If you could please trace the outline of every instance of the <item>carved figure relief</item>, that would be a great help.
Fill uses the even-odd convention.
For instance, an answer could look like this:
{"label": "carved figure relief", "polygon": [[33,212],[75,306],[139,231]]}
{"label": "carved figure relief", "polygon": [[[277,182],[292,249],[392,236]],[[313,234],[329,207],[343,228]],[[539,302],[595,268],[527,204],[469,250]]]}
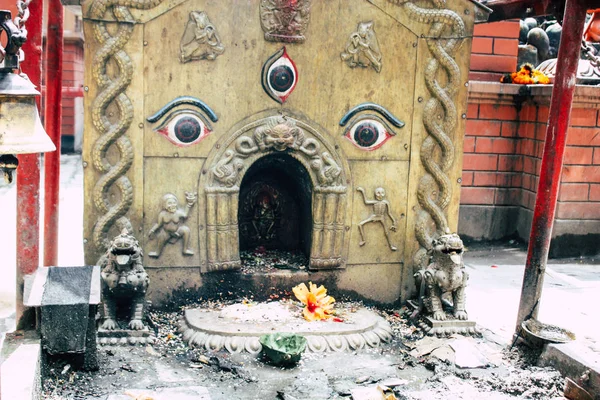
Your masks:
{"label": "carved figure relief", "polygon": [[146,290],[149,284],[149,280],[142,263],[142,250],[136,238],[123,228],[122,234],[114,238],[105,254],[98,260],[101,268],[102,290],[104,309],[104,319],[101,329],[114,330],[119,328],[117,317],[117,311],[131,309],[131,313],[128,317],[128,329],[139,330],[144,329],[143,321]]}
{"label": "carved figure relief", "polygon": [[232,187],[238,183],[241,170],[245,168],[244,159],[254,153],[272,150],[280,152],[291,150],[296,150],[301,152],[309,158],[311,167],[317,174],[320,185],[328,186],[336,183],[341,173],[341,168],[328,152],[319,153],[320,149],[320,144],[312,138],[306,139],[303,130],[295,125],[295,121],[284,116],[269,118],[266,124],[255,129],[252,137],[242,136],[237,139],[235,145],[235,150],[229,149],[224,153],[220,160],[215,163],[211,170],[214,177],[217,181],[228,187]]}
{"label": "carved figure relief", "polygon": [[150,257],[159,258],[166,244],[173,244],[180,240],[182,241],[182,255],[187,256],[194,255],[194,251],[189,247],[190,237],[190,228],[184,224],[188,217],[189,212],[197,200],[197,193],[185,192],[186,204],[185,208],[180,208],[178,200],[176,196],[170,193],[164,195],[162,201],[162,209],[159,214],[157,223],[149,230],[149,239],[156,239],[155,250],[148,253]]}
{"label": "carved figure relief", "polygon": [[265,40],[277,42],[296,43],[304,42],[305,38],[304,34],[309,23],[310,17],[310,9],[312,0],[297,0],[293,1],[285,0],[261,0],[260,7],[260,11],[261,25],[263,29]]}
{"label": "carved figure relief", "polygon": [[[364,188],[358,186],[357,189],[362,195],[365,205],[373,205],[373,212],[369,217],[358,224],[361,240],[358,245],[363,246],[367,243],[364,236],[364,225],[369,223],[376,222],[380,223],[384,231],[385,236],[389,246],[392,251],[396,251],[398,248],[391,243],[389,231],[390,230],[395,232],[397,229],[396,220],[391,213],[389,202],[385,198],[385,190],[381,187],[376,188],[374,192],[375,200],[368,200]],[[388,229],[386,223],[386,215],[392,220],[392,226]]]}
{"label": "carved figure relief", "polygon": [[189,14],[189,19],[180,43],[180,59],[181,63],[197,60],[215,60],[216,57],[224,53],[225,48],[222,44],[215,26],[211,23],[206,13],[202,11],[194,11]]}
{"label": "carved figure relief", "polygon": [[357,27],[356,31],[351,34],[344,51],[341,54],[341,59],[346,62],[350,68],[360,67],[366,68],[371,67],[377,72],[381,72],[382,66],[382,56],[374,29],[374,24],[371,20],[367,22],[360,22]]}
{"label": "carved figure relief", "polygon": [[451,295],[453,302],[453,315],[456,320],[467,320],[465,289],[467,284],[468,274],[465,269],[463,261],[464,246],[462,241],[456,233],[447,233],[432,241],[431,262],[426,268],[419,271],[415,276],[420,287],[419,309],[424,305],[432,319],[440,321],[446,320],[447,316],[443,309],[442,295]]}

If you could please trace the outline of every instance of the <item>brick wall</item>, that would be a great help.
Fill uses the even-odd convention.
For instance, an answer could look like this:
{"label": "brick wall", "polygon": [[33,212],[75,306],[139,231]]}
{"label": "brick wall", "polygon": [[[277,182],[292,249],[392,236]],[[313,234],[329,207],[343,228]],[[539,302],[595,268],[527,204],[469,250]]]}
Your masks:
{"label": "brick wall", "polygon": [[498,81],[503,73],[515,72],[517,65],[519,26],[519,20],[512,20],[500,22],[475,25],[471,59],[471,69],[470,80]]}
{"label": "brick wall", "polygon": [[[475,239],[496,239],[507,236],[517,235],[526,240],[529,232],[539,178],[539,174],[549,113],[549,105],[552,86],[542,86],[526,88],[518,85],[504,85],[497,83],[471,82],[464,146],[464,160],[462,181],[460,231]],[[561,244],[568,244],[573,252],[579,254],[584,242],[576,238],[585,236],[591,239],[600,233],[600,87],[578,87],[569,128],[554,229],[554,255]],[[590,250],[596,251],[596,246],[591,246]]]}

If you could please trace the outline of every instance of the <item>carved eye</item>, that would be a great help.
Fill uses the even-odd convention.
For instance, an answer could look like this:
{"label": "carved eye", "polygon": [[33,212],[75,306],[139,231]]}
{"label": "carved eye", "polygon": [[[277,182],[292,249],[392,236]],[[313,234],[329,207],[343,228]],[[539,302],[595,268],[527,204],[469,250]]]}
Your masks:
{"label": "carved eye", "polygon": [[[180,109],[166,116],[163,122],[154,130],[164,136],[172,143],[180,147],[184,147],[193,145],[201,141],[212,132],[212,127],[202,113],[192,109]],[[150,122],[157,122],[163,118],[170,110],[184,104],[194,106],[200,110],[204,111],[213,122],[219,121],[217,115],[204,103],[200,100],[192,97],[181,97],[174,100],[169,103],[153,116],[146,119]]]}
{"label": "carved eye", "polygon": [[375,116],[365,115],[355,120],[351,123],[346,131],[344,136],[348,138],[352,143],[363,150],[373,151],[379,148],[394,135],[384,122]]}
{"label": "carved eye", "polygon": [[294,89],[297,83],[298,75],[296,67],[293,61],[288,55],[285,46],[267,60],[263,67],[262,74],[262,81],[263,87],[267,94],[276,101],[280,103],[284,103]]}
{"label": "carved eye", "polygon": [[[373,103],[363,103],[352,108],[344,115],[340,121],[340,126],[347,127],[344,134],[353,144],[363,150],[370,151],[378,149],[388,140],[396,134],[383,119],[378,116],[370,114],[360,114],[367,110],[374,111],[383,117],[392,125],[398,128],[403,128],[405,124],[397,118],[386,109],[380,105]],[[358,116],[351,121],[350,121],[354,116]]]}
{"label": "carved eye", "polygon": [[155,131],[163,135],[174,144],[181,147],[189,146],[199,142],[212,132],[212,130],[202,116],[191,110],[184,110],[172,114],[166,119],[168,120]]}

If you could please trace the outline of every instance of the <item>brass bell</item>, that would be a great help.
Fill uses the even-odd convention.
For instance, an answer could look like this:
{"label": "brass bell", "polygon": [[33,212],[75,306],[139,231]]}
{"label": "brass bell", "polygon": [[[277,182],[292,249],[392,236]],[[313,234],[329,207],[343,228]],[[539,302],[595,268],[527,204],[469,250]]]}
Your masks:
{"label": "brass bell", "polygon": [[0,9],[0,36],[6,32],[6,38],[0,45],[0,169],[4,174],[5,179],[8,183],[12,182],[12,173],[18,165],[16,154],[38,153],[57,150],[55,146],[46,133],[41,123],[36,104],[36,97],[40,95],[26,75],[15,73],[19,66],[19,62],[22,57],[21,46],[26,39],[26,31],[20,29],[12,22],[10,12]]}
{"label": "brass bell", "polygon": [[[41,123],[36,104],[36,97],[40,94],[29,80],[18,74],[11,72],[0,71],[0,155],[9,155],[55,151],[56,147],[46,133]],[[1,157],[0,162],[0,167],[3,171],[7,182],[11,183],[13,166],[10,161],[4,160],[8,157]]]}

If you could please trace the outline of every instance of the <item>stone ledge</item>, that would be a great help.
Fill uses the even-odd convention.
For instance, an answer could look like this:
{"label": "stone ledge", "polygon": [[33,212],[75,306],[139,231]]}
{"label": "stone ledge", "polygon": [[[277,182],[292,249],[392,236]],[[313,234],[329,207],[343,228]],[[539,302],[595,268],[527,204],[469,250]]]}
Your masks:
{"label": "stone ledge", "polygon": [[257,354],[261,352],[262,346],[259,341],[261,335],[279,332],[290,332],[304,336],[307,340],[307,351],[318,353],[329,351],[352,351],[368,347],[377,347],[383,342],[389,341],[392,336],[392,329],[387,321],[373,312],[366,309],[359,309],[352,315],[352,322],[337,323],[333,322],[308,322],[298,318],[298,321],[267,321],[260,323],[238,321],[221,317],[220,311],[205,311],[197,309],[185,310],[184,317],[180,320],[179,329],[183,336],[183,340],[193,347],[202,347],[209,351],[219,351],[224,349],[231,353],[240,353],[246,351],[252,354]]}

